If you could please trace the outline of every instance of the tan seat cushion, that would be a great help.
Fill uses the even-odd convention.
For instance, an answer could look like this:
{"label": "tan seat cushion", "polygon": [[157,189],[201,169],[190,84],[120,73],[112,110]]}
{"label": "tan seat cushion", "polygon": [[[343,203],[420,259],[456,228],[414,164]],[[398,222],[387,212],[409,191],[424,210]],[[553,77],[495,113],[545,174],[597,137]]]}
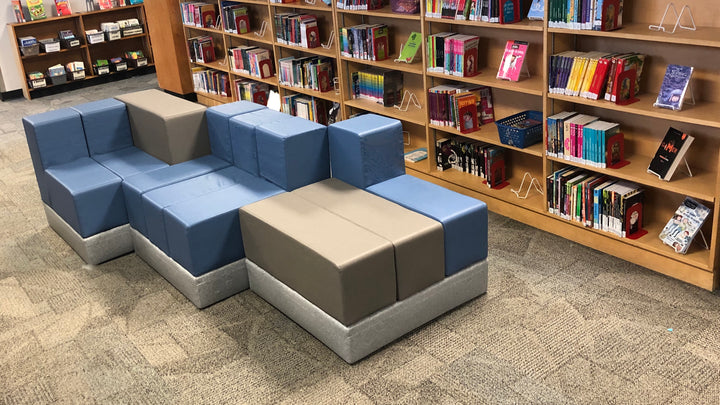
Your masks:
{"label": "tan seat cushion", "polygon": [[155,89],[151,89],[117,96],[115,98],[125,103],[127,107],[134,145],[149,154],[169,164],[175,164],[209,154],[210,148],[205,113],[206,107],[180,98]]}
{"label": "tan seat cushion", "polygon": [[389,305],[396,301],[396,290],[393,245],[385,239],[292,193],[283,193],[240,208],[240,220],[246,257],[305,298],[345,325],[350,325]]}
{"label": "tan seat cushion", "polygon": [[398,301],[404,299],[444,279],[444,244],[442,223],[412,211],[385,199],[336,179],[332,178],[300,188],[292,192],[382,237],[394,245],[397,292]]}

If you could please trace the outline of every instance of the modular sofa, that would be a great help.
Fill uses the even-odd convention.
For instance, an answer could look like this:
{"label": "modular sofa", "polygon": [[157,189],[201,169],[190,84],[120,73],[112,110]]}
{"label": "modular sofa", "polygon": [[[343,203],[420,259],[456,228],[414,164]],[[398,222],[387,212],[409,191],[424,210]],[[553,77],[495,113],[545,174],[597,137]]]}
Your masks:
{"label": "modular sofa", "polygon": [[[487,290],[487,212],[485,204],[404,174],[401,122],[372,114],[357,117],[326,127],[243,101],[200,110],[196,104],[173,99],[163,104],[164,92],[136,92],[113,99],[27,117],[23,121],[40,190],[50,225],[89,263],[98,263],[133,250],[201,309],[249,287],[326,344],[351,364],[400,336]],[[206,136],[210,155],[188,151],[187,144],[204,145]],[[133,145],[153,145],[157,159]],[[190,160],[164,162],[160,159],[181,155]],[[187,130],[176,142],[173,134]],[[104,128],[100,123],[115,122]]]}

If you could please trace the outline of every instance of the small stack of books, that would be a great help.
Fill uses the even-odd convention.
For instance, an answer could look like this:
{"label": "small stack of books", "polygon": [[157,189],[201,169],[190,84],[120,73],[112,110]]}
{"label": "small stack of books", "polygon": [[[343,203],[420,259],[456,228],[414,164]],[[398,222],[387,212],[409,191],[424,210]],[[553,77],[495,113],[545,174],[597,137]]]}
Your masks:
{"label": "small stack of books", "polygon": [[221,1],[221,11],[223,19],[223,27],[226,32],[237,34],[244,34],[249,32],[250,22],[247,7],[231,1]]}
{"label": "small stack of books", "polygon": [[216,59],[213,37],[209,36],[199,36],[188,39],[188,46],[191,62],[208,63],[215,61]]}
{"label": "small stack of books", "polygon": [[307,57],[288,57],[279,59],[279,66],[278,70],[279,82],[284,85],[309,89],[322,92],[326,92],[333,89],[332,80],[334,76],[334,71],[332,58],[315,56]]}
{"label": "small stack of books", "polygon": [[320,42],[317,16],[310,14],[284,13],[279,13],[274,15],[274,20],[276,36],[277,41],[282,44],[300,46],[306,48],[314,48],[320,46]]}
{"label": "small stack of books", "polygon": [[234,72],[248,74],[252,76],[264,79],[274,75],[273,63],[270,50],[254,46],[239,46],[228,50],[228,54],[230,61],[230,67]]}
{"label": "small stack of books", "polygon": [[389,30],[387,24],[363,24],[351,27],[344,27],[340,29],[340,38],[341,54],[346,57],[376,61],[384,60],[388,58],[389,50],[389,44],[388,40]]}
{"label": "small stack of books", "polygon": [[453,127],[464,134],[478,130],[480,125],[489,123],[494,121],[494,115],[491,90],[488,86],[470,85],[440,85],[428,89],[428,100],[430,115],[430,124],[439,126]]}
{"label": "small stack of books", "polygon": [[212,69],[208,69],[197,67],[192,69],[192,73],[195,92],[203,92],[228,97],[231,95],[229,75],[224,72]]}
{"label": "small stack of books", "polygon": [[216,28],[217,20],[217,3],[195,2],[184,2],[180,3],[182,20],[185,25],[207,28]]}
{"label": "small stack of books", "polygon": [[594,100],[603,99],[614,102],[627,99],[639,93],[639,84],[646,55],[635,53],[618,53],[569,51],[550,56],[550,70],[548,74],[549,92],[555,94],[562,94],[572,96],[578,96]]}
{"label": "small stack of books", "polygon": [[436,139],[436,168],[441,171],[452,169],[477,176],[485,180],[489,187],[497,187],[506,182],[506,169],[505,148],[459,137]]}
{"label": "small stack of books", "polygon": [[366,99],[381,104],[386,107],[390,107],[401,103],[403,94],[403,73],[399,71],[377,68],[374,68],[363,71],[352,72],[351,77],[352,82],[353,98]]}
{"label": "small stack of books", "polygon": [[267,105],[269,93],[269,85],[265,83],[262,83],[251,80],[241,79],[237,79],[234,83],[240,99],[249,101],[263,105]]}
{"label": "small stack of books", "polygon": [[547,200],[550,213],[570,221],[578,222],[587,227],[611,233],[623,238],[631,236],[642,230],[642,206],[644,198],[644,191],[638,184],[622,180],[615,179],[603,174],[588,172],[582,169],[573,167],[566,167],[555,172],[547,177]]}
{"label": "small stack of books", "polygon": [[549,156],[599,168],[615,167],[624,162],[624,135],[620,131],[620,127],[618,123],[603,121],[594,116],[565,111],[554,115],[547,118],[547,147],[546,154]]}
{"label": "small stack of books", "polygon": [[281,111],[285,113],[316,122],[323,125],[328,125],[329,115],[334,103],[320,98],[310,97],[298,94],[284,96],[281,101]]}
{"label": "small stack of books", "polygon": [[448,32],[442,32],[428,36],[427,41],[428,71],[438,73],[462,77],[468,77],[475,76],[478,72],[478,52],[479,36],[459,34]]}
{"label": "small stack of books", "polygon": [[588,30],[609,31],[622,27],[623,0],[576,0],[572,1],[564,0],[546,0],[548,4],[548,14],[549,18],[548,25],[551,28],[562,28],[582,30]]}

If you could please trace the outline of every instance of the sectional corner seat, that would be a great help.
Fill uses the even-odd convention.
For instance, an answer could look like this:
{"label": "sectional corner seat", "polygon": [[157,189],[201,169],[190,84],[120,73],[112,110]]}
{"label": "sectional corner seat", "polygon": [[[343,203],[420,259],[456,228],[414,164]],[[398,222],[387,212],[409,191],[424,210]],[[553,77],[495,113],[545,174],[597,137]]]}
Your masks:
{"label": "sectional corner seat", "polygon": [[205,108],[154,89],[26,117],[23,121],[40,192],[49,224],[89,263],[99,263],[133,250],[200,309],[249,287],[319,339],[351,364],[408,332],[487,290],[487,210],[484,203],[404,174],[401,122],[370,113],[326,127],[245,101]]}

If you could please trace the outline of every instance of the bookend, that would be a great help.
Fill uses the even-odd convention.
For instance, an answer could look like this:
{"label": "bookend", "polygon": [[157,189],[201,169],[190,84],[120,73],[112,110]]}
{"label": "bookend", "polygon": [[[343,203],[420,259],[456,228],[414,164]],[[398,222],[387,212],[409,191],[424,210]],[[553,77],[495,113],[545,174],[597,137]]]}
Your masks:
{"label": "bookend", "polygon": [[339,95],[340,93],[339,79],[337,76],[333,78],[333,89],[334,87],[335,94]]}
{"label": "bookend", "polygon": [[694,94],[692,83],[692,77],[689,81],[688,86],[688,90],[686,93],[686,97],[684,101],[684,104],[694,105],[696,104]]}
{"label": "bookend", "polygon": [[261,26],[259,31],[254,32],[255,35],[259,37],[264,37],[268,25],[267,20],[264,19],[262,22]]}
{"label": "bookend", "polygon": [[492,189],[497,190],[503,189],[505,187],[509,185],[509,183],[508,181],[504,181],[501,183],[494,186],[491,186],[489,185],[486,180],[482,182],[485,184],[488,184],[488,186]]}
{"label": "bookend", "polygon": [[[702,246],[707,250],[709,250],[710,249],[709,244],[708,244],[706,239],[702,230],[699,230],[698,233],[702,239]],[[697,240],[697,238],[695,238],[694,237],[693,242],[700,244]]]}
{"label": "bookend", "polygon": [[[409,108],[411,103],[414,104],[417,109],[422,109],[418,99],[414,93],[408,90],[405,90],[400,105],[393,106],[398,109],[402,112],[406,112]],[[405,103],[406,97],[408,101],[406,106]]]}
{"label": "bookend", "polygon": [[[403,139],[403,144],[406,146],[410,146],[411,144],[409,131],[402,131]],[[407,141],[404,140],[407,139]]]}
{"label": "bookend", "polygon": [[[544,195],[542,189],[538,180],[532,176],[529,172],[525,172],[525,173],[522,179],[521,184],[517,190],[513,189],[509,190],[512,192],[520,199],[526,199],[530,192],[533,185],[535,189],[540,195]],[[520,192],[521,192],[524,186],[525,181],[527,177],[531,178],[524,196],[520,196]]]}
{"label": "bookend", "polygon": [[321,46],[325,49],[330,49],[332,45],[335,38],[335,30],[331,31],[327,44],[322,44],[321,42]]}
{"label": "bookend", "polygon": [[618,75],[616,80],[614,81],[612,93],[616,95],[615,104],[620,105],[627,105],[639,101],[639,99],[635,97],[635,85],[637,78],[637,70],[634,68],[623,72]]}
{"label": "bookend", "polygon": [[[531,76],[528,65],[524,60],[521,68],[521,72],[520,77],[525,77],[530,78]],[[480,73],[478,70],[478,74]]]}
{"label": "bookend", "polygon": [[[666,32],[666,33],[673,34],[679,26],[682,30],[683,29],[694,31],[696,30],[696,25],[690,7],[687,5],[683,6],[679,15],[672,1],[666,7],[665,11],[659,24],[657,25],[650,25],[649,28],[650,30]],[[667,31],[663,24],[667,15],[671,10],[675,17],[675,22],[672,31]],[[682,17],[686,9],[690,18],[690,22],[692,23],[692,26],[685,26],[680,23]]]}

